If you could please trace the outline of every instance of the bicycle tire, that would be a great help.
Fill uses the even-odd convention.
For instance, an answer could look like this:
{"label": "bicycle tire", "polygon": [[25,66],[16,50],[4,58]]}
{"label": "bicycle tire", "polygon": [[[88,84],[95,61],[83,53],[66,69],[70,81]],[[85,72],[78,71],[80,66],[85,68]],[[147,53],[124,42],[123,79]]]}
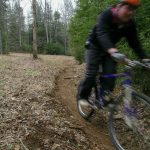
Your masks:
{"label": "bicycle tire", "polygon": [[[134,146],[130,148],[125,148],[125,146],[121,144],[120,139],[118,139],[119,136],[117,135],[114,123],[115,121],[115,115],[117,108],[118,110],[119,105],[121,105],[121,101],[123,101],[122,98],[123,98],[123,94],[122,94],[117,97],[115,101],[117,103],[112,107],[114,108],[111,108],[109,116],[109,122],[108,124],[109,128],[109,132],[112,142],[116,149],[117,150],[124,150],[128,149],[133,150],[138,150],[137,146],[135,149]],[[140,101],[141,102],[147,106],[149,110],[148,112],[150,116],[150,98],[144,95],[145,94],[140,94],[136,92],[133,92],[133,98]],[[129,130],[130,133],[133,130]],[[149,146],[150,144],[148,144],[148,148]],[[149,118],[148,122],[150,120]],[[147,133],[149,131],[148,129]],[[149,138],[150,138],[150,137],[148,134]],[[124,138],[123,136],[122,139]],[[144,150],[146,149],[141,149]],[[138,103],[140,102],[136,102]],[[141,104],[137,104],[139,105]],[[144,111],[143,113],[145,113]]]}

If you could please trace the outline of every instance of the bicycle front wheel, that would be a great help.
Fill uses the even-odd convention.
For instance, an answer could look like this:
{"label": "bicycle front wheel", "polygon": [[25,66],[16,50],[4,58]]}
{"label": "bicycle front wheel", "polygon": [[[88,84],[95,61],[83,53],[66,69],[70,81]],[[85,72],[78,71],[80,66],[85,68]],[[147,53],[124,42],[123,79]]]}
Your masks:
{"label": "bicycle front wheel", "polygon": [[150,98],[144,95],[136,93],[133,93],[132,101],[132,105],[129,111],[128,108],[126,108],[124,104],[123,95],[119,96],[117,100],[116,99],[116,104],[111,110],[109,118],[109,127],[110,135],[112,139],[112,141],[117,150],[150,150]]}

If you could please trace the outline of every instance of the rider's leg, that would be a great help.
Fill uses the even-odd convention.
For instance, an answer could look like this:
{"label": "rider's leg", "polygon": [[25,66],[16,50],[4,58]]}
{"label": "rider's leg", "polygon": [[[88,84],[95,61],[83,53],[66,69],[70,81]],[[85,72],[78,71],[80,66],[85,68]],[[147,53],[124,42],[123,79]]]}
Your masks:
{"label": "rider's leg", "polygon": [[99,64],[101,59],[101,55],[99,51],[95,50],[86,50],[85,61],[86,59],[86,72],[85,77],[80,83],[78,88],[77,99],[78,100],[79,100],[83,99],[88,100],[88,98],[90,94],[91,90],[95,83],[96,76],[99,68]]}
{"label": "rider's leg", "polygon": [[[101,96],[104,97],[104,100],[108,101],[110,100],[109,97],[110,94],[113,90],[115,86],[115,78],[101,78]],[[116,73],[116,69],[117,63],[112,59],[113,58],[109,55],[106,56],[102,58],[104,58],[102,62],[103,72],[102,74],[112,74]]]}

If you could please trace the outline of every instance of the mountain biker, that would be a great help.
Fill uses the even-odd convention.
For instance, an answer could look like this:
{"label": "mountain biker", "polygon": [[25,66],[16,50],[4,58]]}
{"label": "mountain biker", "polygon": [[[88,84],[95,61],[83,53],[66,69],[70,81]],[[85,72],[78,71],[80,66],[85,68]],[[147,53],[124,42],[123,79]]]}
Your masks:
{"label": "mountain biker", "polygon": [[[146,59],[146,55],[140,44],[137,34],[136,25],[133,19],[134,14],[136,9],[140,6],[140,0],[122,0],[115,6],[111,7],[107,9],[98,17],[97,22],[89,36],[87,40],[85,45],[86,49],[86,53],[85,57],[86,63],[86,72],[85,77],[80,83],[79,88],[78,86],[77,100],[81,100],[79,101],[83,103],[82,104],[88,105],[88,98],[93,87],[95,83],[96,76],[99,69],[99,65],[102,65],[103,74],[112,74],[116,73],[116,69],[117,63],[113,60],[114,59],[110,56],[116,53],[120,53],[116,47],[117,42],[119,42],[122,37],[125,37],[129,45],[139,57],[139,58],[147,60]],[[115,84],[115,80],[116,79],[113,78],[109,79],[102,79],[101,82],[101,98],[103,102],[102,106],[106,106],[109,103],[110,99],[108,98],[110,93],[113,91]]]}

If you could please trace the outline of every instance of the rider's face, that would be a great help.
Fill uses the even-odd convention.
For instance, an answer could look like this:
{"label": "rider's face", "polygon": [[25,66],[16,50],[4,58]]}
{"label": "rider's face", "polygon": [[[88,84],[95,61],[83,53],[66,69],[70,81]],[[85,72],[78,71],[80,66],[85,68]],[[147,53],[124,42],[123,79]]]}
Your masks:
{"label": "rider's face", "polygon": [[128,5],[123,5],[119,7],[118,8],[118,18],[119,18],[121,22],[127,22],[133,17],[135,10],[134,8]]}

